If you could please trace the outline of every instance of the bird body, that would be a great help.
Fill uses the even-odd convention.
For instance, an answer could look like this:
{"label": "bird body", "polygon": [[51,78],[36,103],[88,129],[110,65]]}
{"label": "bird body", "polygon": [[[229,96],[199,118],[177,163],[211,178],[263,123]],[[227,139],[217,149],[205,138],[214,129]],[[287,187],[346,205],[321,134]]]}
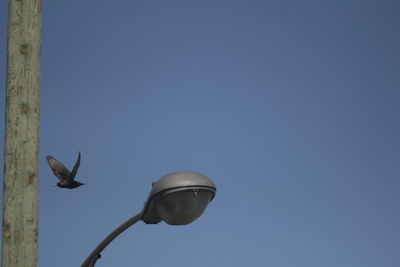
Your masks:
{"label": "bird body", "polygon": [[73,171],[69,171],[63,164],[53,157],[51,156],[46,156],[46,158],[48,162],[50,167],[54,174],[59,180],[59,181],[55,186],[62,188],[74,189],[85,184],[75,180],[75,177],[77,173],[80,163],[81,155],[79,151],[79,153],[78,158],[72,170]]}

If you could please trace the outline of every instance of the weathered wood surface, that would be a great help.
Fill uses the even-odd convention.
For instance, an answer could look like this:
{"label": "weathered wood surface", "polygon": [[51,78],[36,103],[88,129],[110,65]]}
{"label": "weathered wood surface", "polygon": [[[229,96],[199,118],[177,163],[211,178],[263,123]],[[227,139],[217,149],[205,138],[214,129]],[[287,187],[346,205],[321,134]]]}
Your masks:
{"label": "weathered wood surface", "polygon": [[2,267],[26,267],[37,266],[38,209],[38,186],[39,182],[38,163],[39,131],[39,112],[40,58],[41,6],[41,0],[9,0],[8,42],[7,65],[6,119],[4,163],[3,200],[3,226]]}

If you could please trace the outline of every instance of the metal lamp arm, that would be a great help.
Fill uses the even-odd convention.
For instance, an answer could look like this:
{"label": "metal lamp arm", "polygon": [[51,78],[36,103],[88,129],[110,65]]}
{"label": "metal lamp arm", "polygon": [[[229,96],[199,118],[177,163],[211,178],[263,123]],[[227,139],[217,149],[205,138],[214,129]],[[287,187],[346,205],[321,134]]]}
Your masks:
{"label": "metal lamp arm", "polygon": [[108,235],[92,252],[86,259],[81,266],[82,267],[93,267],[98,259],[101,257],[100,253],[102,252],[107,245],[111,242],[119,235],[128,228],[140,220],[142,216],[142,212],[140,212],[135,215],[122,224]]}

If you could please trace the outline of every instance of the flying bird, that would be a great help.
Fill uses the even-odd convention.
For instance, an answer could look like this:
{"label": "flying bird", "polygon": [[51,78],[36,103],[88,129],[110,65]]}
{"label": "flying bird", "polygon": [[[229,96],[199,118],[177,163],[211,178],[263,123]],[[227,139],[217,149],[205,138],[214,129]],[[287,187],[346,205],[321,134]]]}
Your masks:
{"label": "flying bird", "polygon": [[51,156],[46,156],[46,158],[48,162],[51,169],[55,175],[60,181],[56,184],[52,185],[62,188],[74,189],[85,184],[75,180],[75,177],[77,173],[78,169],[80,165],[80,160],[81,156],[80,151],[78,157],[78,158],[72,170],[73,171],[69,171],[63,164],[53,157]]}

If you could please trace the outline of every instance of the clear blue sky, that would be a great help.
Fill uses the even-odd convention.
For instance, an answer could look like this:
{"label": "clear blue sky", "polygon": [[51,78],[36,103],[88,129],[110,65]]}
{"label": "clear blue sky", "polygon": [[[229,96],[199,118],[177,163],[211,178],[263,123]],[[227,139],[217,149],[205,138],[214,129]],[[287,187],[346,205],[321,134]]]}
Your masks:
{"label": "clear blue sky", "polygon": [[[97,266],[189,266],[358,267],[400,267],[400,34],[399,1],[237,1],[99,1],[43,1],[41,104],[39,266],[77,267],[95,246],[113,229],[141,209],[154,181],[173,170],[194,170],[209,176],[219,188],[216,197],[199,220],[187,226],[149,225],[140,222],[114,241],[105,251]],[[79,151],[83,154],[78,179],[89,184],[74,191],[51,187],[56,181],[44,157],[51,154],[71,168]],[[1,31],[1,109],[4,110],[6,35],[6,1],[2,1],[0,9]],[[0,122],[4,128],[3,115]]]}

